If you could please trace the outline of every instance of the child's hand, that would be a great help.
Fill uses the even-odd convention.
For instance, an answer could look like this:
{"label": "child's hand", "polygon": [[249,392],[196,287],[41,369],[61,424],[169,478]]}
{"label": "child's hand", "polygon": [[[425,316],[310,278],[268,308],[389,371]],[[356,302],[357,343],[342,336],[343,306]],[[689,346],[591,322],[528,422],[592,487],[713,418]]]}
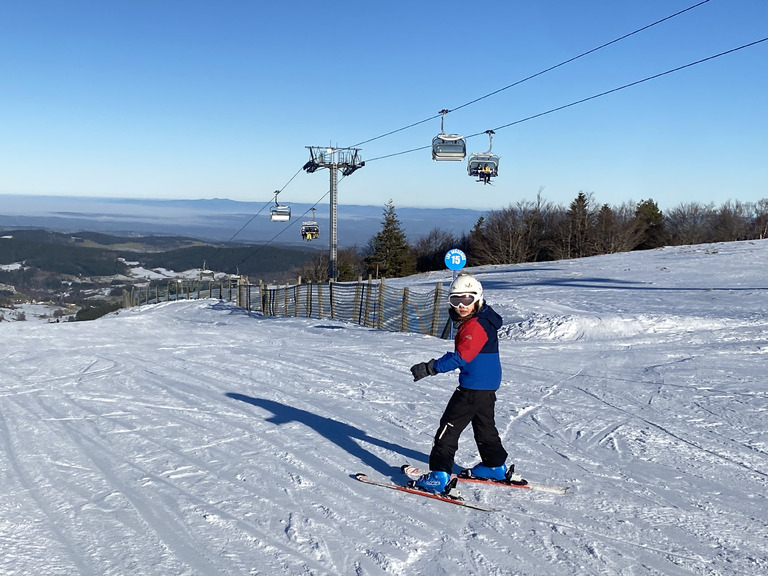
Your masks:
{"label": "child's hand", "polygon": [[427,376],[431,376],[437,374],[436,370],[434,368],[434,358],[425,363],[424,362],[413,365],[410,369],[412,374],[413,374],[414,382],[419,380]]}

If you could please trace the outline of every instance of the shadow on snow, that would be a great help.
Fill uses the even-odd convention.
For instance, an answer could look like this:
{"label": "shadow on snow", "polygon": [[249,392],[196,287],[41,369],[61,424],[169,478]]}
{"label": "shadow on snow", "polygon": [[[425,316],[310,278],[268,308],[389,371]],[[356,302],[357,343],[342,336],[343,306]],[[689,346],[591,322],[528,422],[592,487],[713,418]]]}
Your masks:
{"label": "shadow on snow", "polygon": [[[386,441],[371,436],[362,430],[350,425],[331,418],[323,417],[310,412],[267,399],[253,397],[237,393],[229,392],[225,396],[265,409],[273,414],[265,420],[276,425],[280,425],[291,422],[299,422],[309,427],[338,446],[349,454],[357,458],[365,465],[385,476],[389,476],[393,480],[402,478],[401,465],[407,462],[425,462],[429,459],[426,454]],[[386,462],[363,447],[360,442],[366,443],[386,449],[402,455],[403,459],[395,465]],[[351,470],[350,473],[358,472],[362,470]]]}

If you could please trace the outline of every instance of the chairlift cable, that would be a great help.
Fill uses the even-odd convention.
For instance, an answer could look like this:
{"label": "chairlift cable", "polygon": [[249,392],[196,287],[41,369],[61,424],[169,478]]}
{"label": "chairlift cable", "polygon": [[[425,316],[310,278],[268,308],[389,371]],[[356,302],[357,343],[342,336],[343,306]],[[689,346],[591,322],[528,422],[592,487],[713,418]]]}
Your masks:
{"label": "chairlift cable", "polygon": [[[627,88],[691,67],[738,51],[768,41],[768,36],[759,40],[692,62],[621,86],[536,114],[500,126],[492,129],[496,131],[556,112]],[[377,157],[368,159],[369,163],[374,161],[429,148],[432,146],[423,146],[421,147]],[[466,139],[472,138],[487,133],[487,131],[482,131],[463,137]]]}
{"label": "chairlift cable", "polygon": [[[253,220],[261,214],[267,206],[271,205],[271,202],[268,202],[257,212],[236,232],[226,241],[222,247],[223,248],[227,247],[246,227],[250,225]],[[283,187],[275,192],[275,197],[274,199],[276,202],[277,194],[286,188],[301,171],[300,168],[288,181]]]}
{"label": "chairlift cable", "polygon": [[[242,265],[250,258],[260,250],[265,248],[277,239],[282,234],[292,226],[296,225],[299,222],[312,210],[331,193],[330,189],[322,196],[308,209],[290,224],[284,227],[271,238],[260,245],[253,248],[253,249],[247,256],[240,260],[239,264]],[[341,176],[337,182],[341,182],[346,176]]]}
{"label": "chairlift cable", "polygon": [[[597,51],[680,15],[709,2],[711,0],[703,0],[695,4],[659,20],[644,26],[613,40],[543,70],[497,90],[455,107],[451,110],[443,109],[437,114],[427,118],[363,141],[352,146],[357,147],[362,145],[431,121],[439,117],[444,118],[445,114],[461,109],[558,68]],[[368,162],[392,157],[430,148],[430,146],[424,146],[382,156],[368,160]],[[265,206],[250,219],[225,243],[223,247],[227,246],[264,210]],[[279,191],[285,189],[296,177],[303,170],[300,168]],[[517,123],[553,112],[552,110],[533,117],[521,120]],[[573,103],[559,109],[577,104]],[[479,135],[473,133],[469,138]]]}
{"label": "chairlift cable", "polygon": [[433,120],[446,114],[466,107],[530,80],[542,75],[590,54],[623,40],[673,18],[709,2],[711,0],[702,0],[696,4],[633,31],[620,37],[596,47],[513,83],[448,110],[444,109],[439,113],[423,120],[415,122],[403,127],[363,141],[353,145],[352,147],[358,147],[362,145],[408,129]]}
{"label": "chairlift cable", "polygon": [[[437,114],[430,117],[355,144],[351,147],[357,147],[362,145],[431,121],[437,118],[444,118],[445,114],[461,109],[542,75],[648,29],[703,5],[711,0],[703,0],[693,5],[580,54],[506,86],[448,110],[444,109]],[[682,66],[677,67],[613,89],[554,108],[498,127],[492,130],[499,130],[537,118],[646,82],[743,49],[768,41],[767,37]],[[431,144],[368,159],[368,162],[389,158],[431,148]],[[225,243],[224,248],[236,237],[265,209],[265,205]],[[286,227],[256,249],[264,248],[270,244],[284,232],[289,227]],[[279,192],[290,184],[303,168],[299,168]],[[465,137],[466,139],[489,133],[485,130]],[[329,189],[312,207],[320,203],[330,193]],[[310,210],[306,210],[297,221],[300,221]],[[244,258],[241,263],[245,262],[248,258]]]}
{"label": "chairlift cable", "polygon": [[711,0],[704,0],[699,3],[647,25],[625,35],[603,44],[534,74],[520,80],[511,84],[454,108],[450,111],[454,111],[468,106],[539,76],[572,62],[634,35],[704,4]]}
{"label": "chairlift cable", "polygon": [[[222,245],[218,247],[216,251],[212,254],[211,259],[215,258],[221,251],[229,246],[239,234],[243,232],[267,207],[271,205],[271,201],[266,203],[243,225]],[[277,195],[280,192],[290,184],[301,171],[300,168],[284,185],[281,189],[275,191],[273,199],[276,201]]]}
{"label": "chairlift cable", "polygon": [[[547,111],[524,118],[508,124],[497,127],[495,130],[499,130],[573,106],[579,104],[634,86],[682,70],[749,47],[768,41],[768,37],[764,38],[693,62],[653,75],[595,95],[575,101],[570,103]],[[483,132],[471,136],[469,137],[480,135]]]}

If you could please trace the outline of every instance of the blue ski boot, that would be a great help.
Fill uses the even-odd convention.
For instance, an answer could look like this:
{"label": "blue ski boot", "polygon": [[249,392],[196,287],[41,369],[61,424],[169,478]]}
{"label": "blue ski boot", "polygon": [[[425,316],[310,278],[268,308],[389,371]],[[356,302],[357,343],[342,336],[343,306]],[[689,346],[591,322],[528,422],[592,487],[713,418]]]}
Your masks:
{"label": "blue ski boot", "polygon": [[450,480],[450,475],[448,472],[440,471],[431,471],[431,472],[424,474],[417,480],[413,484],[414,487],[430,492],[440,494],[444,492]]}
{"label": "blue ski boot", "polygon": [[463,470],[458,476],[468,478],[474,478],[499,482],[520,485],[524,485],[528,483],[520,474],[515,472],[514,463],[508,467],[504,464],[497,467],[490,467],[486,466],[481,463],[469,469]]}
{"label": "blue ski boot", "polygon": [[474,478],[501,481],[506,480],[506,476],[507,468],[505,464],[495,467],[490,467],[486,466],[481,463],[475,466],[469,470],[469,476]]}

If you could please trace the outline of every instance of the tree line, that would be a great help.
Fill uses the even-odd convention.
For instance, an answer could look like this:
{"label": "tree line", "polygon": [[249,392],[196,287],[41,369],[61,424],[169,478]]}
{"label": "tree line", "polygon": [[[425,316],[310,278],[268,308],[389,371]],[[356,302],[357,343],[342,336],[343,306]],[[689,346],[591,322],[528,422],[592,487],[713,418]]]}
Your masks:
{"label": "tree line", "polygon": [[[508,264],[577,258],[619,252],[652,249],[669,245],[684,245],[768,238],[768,199],[752,202],[729,201],[719,206],[696,202],[682,203],[664,214],[653,199],[626,202],[618,206],[596,203],[591,193],[579,192],[568,207],[545,201],[540,190],[535,201],[521,201],[498,210],[493,210],[478,219],[472,230],[456,235],[436,227],[409,244],[391,199],[385,206],[380,231],[361,249],[354,247],[339,250],[337,257],[338,281],[351,281],[361,277],[398,277],[445,268],[444,255],[449,249],[458,248],[466,252],[469,265]],[[322,252],[297,271],[305,280],[319,282],[328,280],[328,253]]]}

